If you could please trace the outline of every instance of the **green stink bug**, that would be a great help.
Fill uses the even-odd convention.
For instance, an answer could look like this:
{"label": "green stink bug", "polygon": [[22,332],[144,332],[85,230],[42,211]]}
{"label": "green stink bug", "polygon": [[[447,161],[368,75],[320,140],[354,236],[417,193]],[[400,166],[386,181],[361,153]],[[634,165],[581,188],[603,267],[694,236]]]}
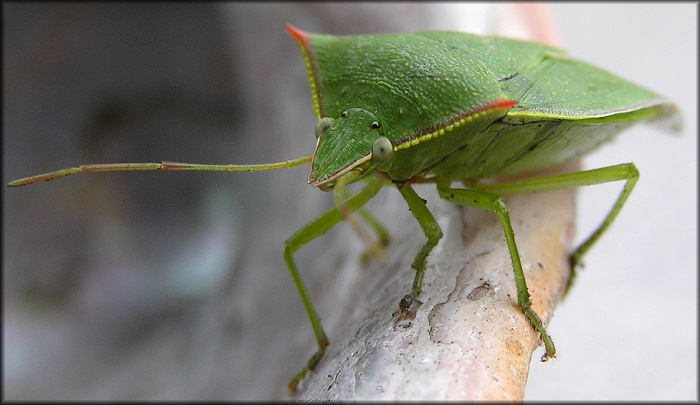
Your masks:
{"label": "green stink bug", "polygon": [[[420,296],[427,258],[442,237],[442,230],[413,188],[410,183],[436,183],[441,198],[462,205],[491,211],[499,216],[506,236],[516,280],[518,304],[546,347],[543,362],[555,356],[554,346],[531,302],[505,200],[501,195],[548,191],[625,180],[626,185],[600,227],[571,255],[572,272],[616,217],[637,181],[638,173],[633,164],[489,185],[478,181],[496,175],[531,172],[559,165],[588,153],[634,123],[643,120],[664,121],[670,130],[680,131],[680,121],[674,106],[656,94],[592,66],[569,59],[563,51],[533,43],[452,32],[430,32],[411,34],[389,34],[343,37],[311,34],[286,26],[299,45],[307,67],[317,121],[315,155],[270,165],[197,165],[168,162],[161,163],[88,165],[10,182],[9,186],[20,186],[80,172],[132,170],[266,170],[312,163],[308,182],[324,190],[333,190],[337,206],[299,231],[286,242],[285,257],[314,329],[319,349],[303,370],[289,383],[292,391],[307,372],[314,369],[329,343],[294,262],[293,253],[343,219],[352,220],[352,212],[358,210],[383,187],[393,183],[401,193],[428,239],[411,264],[416,273],[411,290],[401,302],[402,317]],[[364,179],[370,184],[350,198],[345,185]],[[454,188],[451,183],[461,180],[469,188]]]}

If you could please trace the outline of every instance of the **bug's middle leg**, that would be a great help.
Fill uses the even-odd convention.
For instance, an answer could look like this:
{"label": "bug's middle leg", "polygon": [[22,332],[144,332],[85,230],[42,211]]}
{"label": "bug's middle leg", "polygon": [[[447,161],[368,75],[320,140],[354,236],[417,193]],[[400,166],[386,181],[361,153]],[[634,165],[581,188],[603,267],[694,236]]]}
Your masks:
{"label": "bug's middle leg", "polygon": [[385,249],[388,245],[390,241],[390,236],[385,227],[364,208],[360,208],[357,212],[373,230],[376,235],[377,239],[372,242],[362,254],[359,259],[360,263],[363,267],[368,263],[371,257],[376,257],[381,258]]}
{"label": "bug's middle leg", "polygon": [[351,211],[345,205],[345,199],[349,198],[349,193],[345,188],[346,179],[340,179],[334,190],[334,196],[336,205],[339,209],[344,220],[348,222],[358,235],[365,245],[367,249],[361,256],[360,261],[363,265],[367,262],[370,256],[383,257],[384,249],[389,243],[390,239],[389,233],[381,223],[376,219],[363,207],[358,208],[356,212],[361,216],[374,232],[378,236],[376,240],[372,241],[356,219]]}
{"label": "bug's middle leg", "polygon": [[522,311],[540,337],[545,346],[545,353],[542,357],[542,362],[555,357],[556,349],[540,318],[531,307],[531,301],[519,254],[516,246],[515,237],[508,212],[508,208],[503,198],[493,193],[479,190],[463,189],[456,189],[443,185],[438,184],[438,191],[441,198],[460,205],[472,207],[493,212],[499,216],[505,235],[512,263],[516,284],[518,303]]}
{"label": "bug's middle leg", "polygon": [[335,204],[341,215],[343,220],[349,223],[352,228],[358,235],[362,243],[366,245],[367,251],[361,256],[361,263],[364,263],[371,254],[377,257],[382,257],[384,253],[384,247],[388,244],[389,240],[388,233],[383,226],[362,207],[358,208],[357,211],[377,235],[378,239],[373,241],[365,229],[356,218],[353,211],[348,206],[346,201],[349,195],[346,185],[358,174],[351,172],[346,175],[339,178],[336,183],[333,190]]}
{"label": "bug's middle leg", "polygon": [[422,248],[416,256],[412,265],[416,272],[410,296],[405,296],[400,305],[402,310],[406,310],[410,305],[411,301],[419,295],[421,291],[427,257],[443,236],[442,230],[433,216],[428,209],[424,200],[420,198],[408,182],[396,186],[406,201],[412,213],[418,222],[427,238],[426,242]]}

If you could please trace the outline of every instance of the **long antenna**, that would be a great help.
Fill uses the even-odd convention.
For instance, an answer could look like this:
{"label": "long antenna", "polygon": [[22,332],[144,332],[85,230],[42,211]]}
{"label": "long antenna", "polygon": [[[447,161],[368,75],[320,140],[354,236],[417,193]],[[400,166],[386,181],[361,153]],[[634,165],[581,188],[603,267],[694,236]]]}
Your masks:
{"label": "long antenna", "polygon": [[150,170],[189,170],[212,171],[256,171],[269,170],[281,168],[291,168],[311,162],[312,156],[303,156],[298,158],[275,163],[259,164],[233,165],[193,164],[187,163],[169,162],[165,161],[160,163],[121,163],[99,164],[90,164],[56,171],[29,177],[13,181],[7,184],[10,187],[15,187],[22,186],[66,176],[81,172],[87,173],[94,172],[129,171]]}

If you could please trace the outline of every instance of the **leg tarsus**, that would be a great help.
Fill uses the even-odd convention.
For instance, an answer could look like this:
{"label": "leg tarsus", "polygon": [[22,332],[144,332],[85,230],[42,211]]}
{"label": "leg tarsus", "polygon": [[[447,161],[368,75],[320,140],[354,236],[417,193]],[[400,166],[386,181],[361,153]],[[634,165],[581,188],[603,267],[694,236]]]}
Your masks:
{"label": "leg tarsus", "polygon": [[570,271],[569,276],[567,280],[563,295],[563,299],[567,296],[573,285],[578,273],[578,267],[583,268],[585,263],[578,261],[581,259],[572,254],[569,257],[569,263]]}
{"label": "leg tarsus", "polygon": [[520,305],[522,311],[525,315],[530,323],[540,336],[540,338],[545,347],[545,352],[540,359],[543,363],[556,356],[556,349],[550,336],[547,332],[542,321],[536,313],[531,308],[530,304],[524,305]]}
{"label": "leg tarsus", "polygon": [[306,366],[298,373],[292,378],[288,384],[288,390],[291,396],[296,394],[298,384],[299,384],[308,373],[314,370],[324,355],[328,342],[324,347],[320,347],[318,351],[309,359]]}

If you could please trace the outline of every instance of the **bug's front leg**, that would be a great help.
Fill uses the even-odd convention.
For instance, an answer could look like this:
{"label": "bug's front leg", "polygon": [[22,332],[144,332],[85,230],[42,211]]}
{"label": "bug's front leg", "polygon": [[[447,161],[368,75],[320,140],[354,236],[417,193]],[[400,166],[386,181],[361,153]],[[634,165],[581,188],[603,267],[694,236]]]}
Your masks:
{"label": "bug's front leg", "polygon": [[495,212],[500,218],[505,235],[514,271],[519,306],[524,314],[540,337],[545,346],[545,354],[541,357],[542,362],[555,357],[556,349],[540,318],[531,307],[530,295],[527,286],[520,258],[515,241],[515,237],[508,212],[508,208],[503,198],[494,193],[477,190],[451,188],[447,186],[438,184],[438,191],[441,198],[457,204]]}
{"label": "bug's front leg", "polygon": [[[299,230],[285,242],[284,257],[308,315],[318,344],[318,350],[309,360],[301,372],[294,376],[288,385],[289,392],[294,394],[298,384],[308,372],[314,369],[323,356],[329,343],[305,286],[293,259],[293,253],[311,241],[323,234],[343,219],[340,208],[336,206],[323,214]],[[351,211],[357,210],[373,197],[384,186],[384,181],[379,179],[372,179],[366,187],[344,202],[343,207]]]}
{"label": "bug's front leg", "polygon": [[419,197],[408,182],[401,184],[397,184],[397,188],[406,201],[410,210],[418,222],[427,238],[426,242],[415,258],[412,266],[416,271],[411,293],[402,299],[400,305],[402,311],[407,311],[413,301],[421,292],[426,260],[430,253],[437,244],[443,235],[441,228],[433,216],[428,209],[424,200]]}

